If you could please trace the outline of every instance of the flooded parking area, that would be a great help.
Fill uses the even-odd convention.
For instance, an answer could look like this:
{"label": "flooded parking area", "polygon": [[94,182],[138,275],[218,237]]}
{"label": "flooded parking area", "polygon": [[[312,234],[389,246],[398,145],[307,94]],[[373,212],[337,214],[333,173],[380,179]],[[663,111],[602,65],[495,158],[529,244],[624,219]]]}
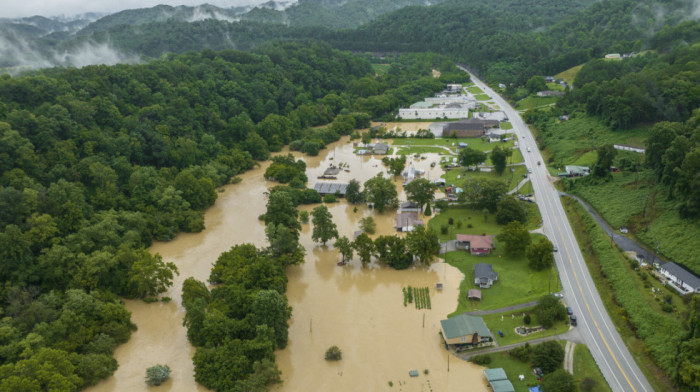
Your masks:
{"label": "flooded parking area", "polygon": [[[349,391],[368,390],[431,391],[488,390],[480,368],[448,355],[439,336],[439,321],[455,310],[462,273],[443,262],[400,271],[376,265],[362,266],[357,258],[344,266],[336,266],[341,257],[330,244],[325,247],[311,242],[311,224],[304,224],[300,241],[306,249],[305,264],[288,268],[288,298],[293,310],[290,326],[288,347],[277,352],[277,362],[282,372],[283,383],[273,388],[277,391]],[[267,189],[275,185],[262,178],[268,163],[241,175],[241,183],[224,187],[216,203],[205,214],[206,229],[200,233],[178,235],[173,241],[153,244],[151,251],[162,255],[164,261],[176,263],[180,274],[167,294],[172,302],[147,304],[140,301],[125,301],[138,328],[127,343],[117,348],[115,356],[120,366],[113,376],[94,387],[89,391],[150,391],[144,381],[145,369],[156,364],[167,364],[172,368],[171,379],[158,389],[162,391],[206,391],[194,381],[191,358],[195,350],[188,342],[182,320],[184,313],[180,297],[183,280],[191,276],[202,281],[207,281],[212,265],[221,253],[240,243],[252,243],[260,247],[266,245],[264,225],[256,218],[265,211]],[[306,161],[309,188],[319,181],[346,182],[354,178],[362,183],[380,172],[386,173],[379,156],[356,156],[352,143],[346,138],[331,144],[316,157],[296,156]],[[377,224],[377,235],[394,233],[395,211],[381,215],[363,205],[355,206],[342,201],[328,205],[340,234],[352,239],[362,217],[373,216]],[[404,306],[402,289],[408,286],[429,288],[432,308],[418,310],[411,304]],[[430,168],[431,157],[426,160],[409,160],[408,164],[425,171],[425,176],[433,180],[442,174],[440,166]],[[334,180],[317,180],[327,167],[342,162],[344,168]],[[337,362],[325,362],[324,353],[332,344],[341,347],[343,359]],[[401,193],[402,177],[393,178]],[[409,378],[409,370],[418,370],[419,377]],[[434,289],[439,281],[445,286],[441,292]],[[316,206],[299,206],[308,211]],[[400,123],[403,130],[408,123]]]}

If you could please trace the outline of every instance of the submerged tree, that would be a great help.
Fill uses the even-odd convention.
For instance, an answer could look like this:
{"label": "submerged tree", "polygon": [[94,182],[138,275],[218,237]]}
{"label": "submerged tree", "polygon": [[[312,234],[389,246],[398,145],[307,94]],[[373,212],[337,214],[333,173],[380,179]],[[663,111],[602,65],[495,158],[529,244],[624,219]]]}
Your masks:
{"label": "submerged tree", "polygon": [[336,225],[332,219],[332,214],[324,204],[313,209],[312,214],[311,212],[313,226],[312,239],[316,242],[321,242],[324,246],[327,241],[333,238],[338,238],[338,233]]}
{"label": "submerged tree", "polygon": [[374,177],[365,182],[364,187],[365,201],[372,203],[378,212],[382,213],[386,207],[395,208],[398,206],[398,195],[395,184],[389,179],[383,177],[383,173],[380,172]]}
{"label": "submerged tree", "polygon": [[353,249],[352,244],[349,239],[345,236],[340,236],[342,237],[338,238],[334,244],[334,246],[338,249],[342,256],[342,261],[344,262],[349,259],[353,258]]}
{"label": "submerged tree", "polygon": [[159,364],[152,367],[149,367],[146,371],[146,383],[150,386],[158,386],[167,380],[170,376],[171,370],[168,365],[161,365]]}

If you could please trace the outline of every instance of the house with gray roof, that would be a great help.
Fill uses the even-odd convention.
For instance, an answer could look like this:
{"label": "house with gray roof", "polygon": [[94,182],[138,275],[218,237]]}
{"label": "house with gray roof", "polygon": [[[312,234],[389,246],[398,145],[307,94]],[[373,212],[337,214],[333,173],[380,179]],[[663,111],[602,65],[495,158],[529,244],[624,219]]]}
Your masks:
{"label": "house with gray roof", "polygon": [[666,277],[671,286],[682,294],[696,293],[700,293],[700,278],[673,262],[668,262],[660,267],[659,272]]}
{"label": "house with gray roof", "polygon": [[386,155],[388,151],[389,148],[387,144],[383,143],[376,143],[374,146],[374,154],[381,155]]}
{"label": "house with gray roof", "polygon": [[494,272],[491,265],[486,263],[476,263],[474,266],[474,283],[481,288],[490,288],[498,279],[498,273]]}
{"label": "house with gray roof", "polygon": [[337,194],[341,197],[345,197],[346,191],[348,184],[342,183],[319,182],[314,185],[314,189],[322,196],[329,194]]}

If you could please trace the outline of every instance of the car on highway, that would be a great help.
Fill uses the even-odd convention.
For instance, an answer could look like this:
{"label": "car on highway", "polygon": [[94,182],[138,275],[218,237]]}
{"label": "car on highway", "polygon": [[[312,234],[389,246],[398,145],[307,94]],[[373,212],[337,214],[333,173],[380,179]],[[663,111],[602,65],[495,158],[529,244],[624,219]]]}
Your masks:
{"label": "car on highway", "polygon": [[558,247],[555,245],[553,245],[553,252],[558,252]]}
{"label": "car on highway", "polygon": [[531,152],[531,148],[529,147],[527,147],[527,152]]}
{"label": "car on highway", "polygon": [[537,165],[540,166],[541,165],[541,161],[537,161]]}
{"label": "car on highway", "polygon": [[557,298],[561,298],[560,299],[564,297],[565,296],[561,293],[550,293]]}
{"label": "car on highway", "polygon": [[572,314],[571,316],[570,314],[570,322],[572,326],[577,326],[577,321],[576,316]]}
{"label": "car on highway", "polygon": [[568,316],[569,315],[573,315],[573,311],[571,307],[567,306],[566,308]]}
{"label": "car on highway", "polygon": [[527,169],[528,173],[532,173],[532,169],[528,167]]}

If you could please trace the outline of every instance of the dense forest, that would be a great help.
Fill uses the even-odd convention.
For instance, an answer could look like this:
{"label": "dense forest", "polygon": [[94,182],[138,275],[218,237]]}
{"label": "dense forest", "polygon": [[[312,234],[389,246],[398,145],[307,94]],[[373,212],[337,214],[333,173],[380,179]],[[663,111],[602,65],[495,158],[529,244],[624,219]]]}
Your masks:
{"label": "dense forest", "polygon": [[[398,106],[443,88],[444,82],[429,76],[432,68],[455,66],[436,55],[408,56],[381,77],[375,75],[368,62],[317,42],[268,44],[251,53],[233,51],[172,54],[144,65],[92,66],[79,69],[48,69],[25,77],[0,76],[0,250],[1,312],[0,357],[0,390],[44,390],[50,385],[63,385],[65,390],[77,390],[111,374],[117,365],[110,355],[115,346],[127,340],[134,325],[118,297],[154,299],[167,290],[177,269],[146,250],[153,239],[168,240],[181,231],[200,231],[204,226],[202,211],[216,201],[216,188],[294,140],[317,142],[316,149],[324,148],[323,140],[308,127],[332,123],[324,135],[335,139],[367,123],[370,117],[395,110]],[[265,287],[283,293],[283,286]],[[263,347],[250,349],[268,351],[269,347]],[[260,337],[268,333],[258,328]]]}

